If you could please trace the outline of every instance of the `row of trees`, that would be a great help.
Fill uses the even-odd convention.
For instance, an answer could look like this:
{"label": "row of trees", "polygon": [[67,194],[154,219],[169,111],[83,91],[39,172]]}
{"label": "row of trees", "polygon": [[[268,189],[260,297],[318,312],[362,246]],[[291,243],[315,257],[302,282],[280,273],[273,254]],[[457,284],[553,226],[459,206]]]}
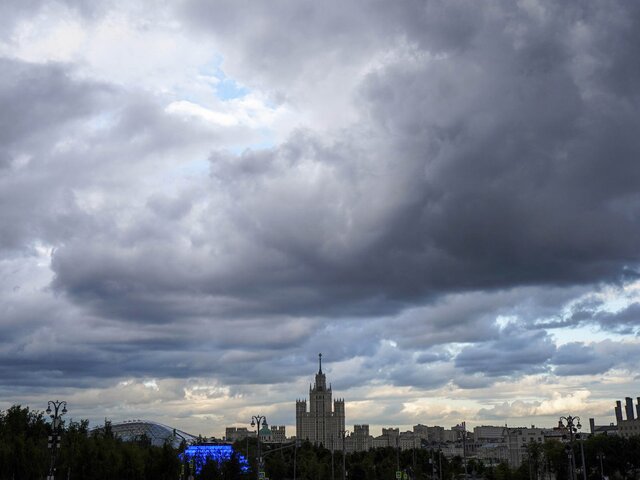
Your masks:
{"label": "row of trees", "polygon": [[582,445],[577,440],[572,447],[557,441],[548,441],[542,444],[536,443],[529,445],[527,457],[519,470],[521,478],[539,478],[545,480],[549,478],[549,474],[554,474],[557,480],[571,480],[571,473],[568,457],[569,453],[573,456],[577,470],[577,479],[584,478],[582,467],[583,453],[586,470],[586,477],[590,480],[600,480],[602,474],[606,477],[624,479],[637,479],[640,475],[640,435],[628,438],[615,436],[595,435],[583,440]]}
{"label": "row of trees", "polygon": [[[78,422],[70,421],[64,427],[57,464],[57,479],[81,480],[176,480],[191,472],[179,460],[180,449],[175,449],[167,444],[161,447],[153,446],[149,440],[143,438],[136,442],[123,442],[113,436],[108,427],[92,433],[88,429],[88,420]],[[14,406],[0,413],[0,480],[43,480],[48,469],[50,458],[47,442],[52,427],[42,413],[18,406]],[[344,457],[348,480],[392,480],[398,468],[411,478],[452,480],[464,478],[465,466],[460,456],[448,460],[435,449],[419,449],[400,452],[392,447],[348,454]],[[266,476],[273,480],[293,479],[304,480],[342,479],[343,454],[302,442],[301,446],[277,449],[263,447]],[[527,458],[518,469],[511,469],[504,463],[495,465],[472,459],[467,460],[466,471],[470,476],[492,480],[571,480],[566,445],[556,441],[549,441],[543,444],[531,444]],[[600,480],[600,455],[605,475],[611,478],[636,479],[640,471],[640,437],[630,438],[595,436],[585,440],[583,445],[588,480]],[[200,466],[195,480],[238,480],[256,477],[256,439],[238,441],[234,446],[236,453],[249,457],[251,468],[250,473],[243,473],[237,454],[222,465],[212,462]],[[577,443],[573,452],[577,465],[581,466],[581,451]],[[577,479],[582,480],[581,471]]]}
{"label": "row of trees", "polygon": [[[168,445],[161,447],[155,447],[146,439],[133,443],[125,443],[114,437],[108,428],[94,434],[88,432],[88,420],[77,422],[72,421],[65,425],[59,450],[56,479],[81,480],[175,480],[179,478],[180,466],[177,450]],[[46,477],[50,462],[50,451],[48,447],[48,438],[52,432],[50,423],[46,419],[43,413],[18,406],[14,406],[0,413],[0,480],[41,480]]]}

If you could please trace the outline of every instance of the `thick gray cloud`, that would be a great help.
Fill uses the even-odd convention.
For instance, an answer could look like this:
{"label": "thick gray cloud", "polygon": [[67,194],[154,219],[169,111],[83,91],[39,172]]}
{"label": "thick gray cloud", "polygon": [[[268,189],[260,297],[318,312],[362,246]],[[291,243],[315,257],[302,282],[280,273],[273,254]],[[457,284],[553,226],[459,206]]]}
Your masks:
{"label": "thick gray cloud", "polygon": [[600,311],[593,316],[591,321],[599,325],[603,328],[626,334],[637,333],[638,329],[640,326],[640,303],[634,302],[619,311],[613,313]]}
{"label": "thick gray cloud", "polygon": [[[314,370],[314,353],[321,350],[336,363],[337,379],[345,389],[368,383],[432,390],[449,385],[471,390],[541,372],[564,376],[596,375],[631,365],[613,353],[617,343],[557,345],[547,329],[597,325],[620,335],[637,333],[637,302],[616,313],[607,313],[603,301],[570,303],[588,292],[637,280],[640,233],[638,218],[640,172],[638,34],[640,8],[628,2],[594,3],[432,1],[315,3],[279,1],[267,5],[192,0],[157,9],[176,16],[162,28],[179,28],[214,46],[225,70],[241,84],[270,96],[270,102],[300,113],[298,126],[267,147],[239,150],[236,145],[263,139],[254,129],[216,111],[224,102],[207,98],[214,92],[150,91],[103,77],[79,63],[29,62],[16,58],[0,57],[0,221],[0,273],[2,383],[22,388],[56,384],[87,386],[102,379],[210,377],[239,389],[246,384],[287,382]],[[66,2],[78,22],[94,22],[111,7],[108,2],[94,9],[84,2]],[[30,12],[10,3],[3,6],[11,32]],[[47,2],[32,2],[34,13]]]}
{"label": "thick gray cloud", "polygon": [[627,368],[637,363],[640,354],[640,350],[636,344],[631,344],[606,340],[589,344],[577,342],[568,343],[559,347],[552,361],[556,366],[554,370],[557,375],[595,375],[602,374],[615,367]]}
{"label": "thick gray cloud", "polygon": [[[618,281],[638,260],[639,225],[633,214],[640,171],[636,160],[640,147],[636,133],[639,127],[633,92],[614,81],[618,58],[604,57],[605,44],[617,41],[617,51],[632,56],[631,23],[624,24],[616,13],[611,19],[596,8],[558,10],[550,5],[541,17],[497,3],[504,11],[476,16],[436,3],[428,7],[463,30],[437,29],[427,15],[412,16],[423,27],[408,25],[404,37],[418,41],[410,50],[371,72],[358,87],[355,104],[362,122],[325,138],[311,131],[295,133],[286,143],[268,150],[247,151],[238,156],[213,153],[210,214],[197,220],[206,237],[188,239],[202,248],[178,249],[174,237],[152,237],[165,258],[182,257],[172,278],[166,271],[155,272],[141,246],[149,236],[146,232],[131,233],[128,244],[88,251],[71,245],[57,251],[54,261],[58,287],[81,299],[94,294],[101,308],[123,308],[112,314],[137,317],[136,304],[152,318],[160,318],[159,310],[172,311],[155,293],[166,288],[180,299],[194,289],[210,298],[231,299],[209,310],[214,316],[221,311],[298,314],[311,313],[368,315],[397,311],[414,302],[424,302],[443,292],[534,285],[564,285]],[[235,7],[222,4],[211,17],[213,32],[231,19],[250,22],[263,17],[242,15]],[[91,268],[78,291],[75,268],[78,255],[90,264],[110,264],[110,269]],[[287,48],[298,30],[265,25],[265,35],[290,30],[281,48],[305,63],[309,58]],[[339,24],[338,19],[299,7],[316,29]],[[259,45],[277,56],[278,37],[260,37]],[[301,48],[308,45],[312,54],[318,32],[306,29]],[[246,53],[259,55],[258,40],[248,39]],[[380,24],[374,13],[363,18],[375,32]],[[295,23],[296,15],[290,17],[266,16],[270,21]],[[115,256],[136,266],[126,275]],[[345,50],[342,43],[331,37],[327,49]],[[195,270],[187,266],[195,261],[209,266]],[[366,36],[367,28],[348,30]],[[635,8],[629,6],[628,18],[635,18]],[[212,252],[225,251],[224,259]],[[149,291],[137,296],[138,287]],[[296,65],[285,56],[281,62]],[[266,71],[280,72],[276,65]]]}
{"label": "thick gray cloud", "polygon": [[0,83],[0,108],[3,113],[0,117],[0,206],[0,222],[5,226],[0,233],[0,257],[8,249],[23,249],[38,241],[57,242],[64,238],[66,232],[78,228],[80,223],[87,221],[82,212],[78,209],[68,188],[75,183],[65,178],[67,165],[52,165],[59,158],[55,152],[57,145],[73,137],[72,133],[98,109],[104,105],[110,94],[110,88],[103,84],[73,79],[73,71],[69,66],[52,64],[40,65],[0,58],[0,67],[3,73]]}
{"label": "thick gray cloud", "polygon": [[550,328],[589,326],[597,326],[603,330],[623,334],[637,334],[640,321],[640,304],[634,301],[621,308],[612,311],[601,298],[588,297],[583,300],[575,303],[570,309],[569,313],[561,318],[557,319],[537,322],[537,328],[543,327]]}
{"label": "thick gray cloud", "polygon": [[555,353],[556,347],[551,338],[545,331],[534,331],[520,330],[519,327],[509,326],[501,331],[499,339],[490,342],[480,343],[465,348],[455,357],[455,365],[469,375],[480,373],[488,377],[494,377],[540,373],[548,370],[548,363]]}

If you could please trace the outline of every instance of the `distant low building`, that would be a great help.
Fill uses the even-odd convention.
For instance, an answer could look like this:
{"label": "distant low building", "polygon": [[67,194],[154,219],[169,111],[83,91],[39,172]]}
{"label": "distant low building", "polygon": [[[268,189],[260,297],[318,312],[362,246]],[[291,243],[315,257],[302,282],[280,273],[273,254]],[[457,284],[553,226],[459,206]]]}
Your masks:
{"label": "distant low building", "polygon": [[256,434],[255,432],[249,430],[245,427],[226,427],[225,432],[225,440],[232,443],[237,441],[246,439],[247,437],[251,438],[255,438]]}
{"label": "distant low building", "polygon": [[606,436],[618,435],[618,427],[614,423],[610,423],[607,425],[596,425],[594,417],[589,419],[590,427],[590,433],[593,435],[608,435]]}
{"label": "distant low building", "polygon": [[640,435],[640,419],[636,419],[632,420],[624,420],[618,423],[617,428],[617,432],[620,436],[625,437],[637,436]]}
{"label": "distant low building", "polygon": [[504,435],[504,426],[490,426],[484,425],[474,427],[473,432],[473,436],[474,442],[479,443],[489,443],[502,442]]}
{"label": "distant low building", "polygon": [[282,426],[275,426],[271,428],[272,435],[272,439],[273,443],[284,443],[287,441],[286,434],[286,430],[284,425]]}
{"label": "distant low building", "polygon": [[382,435],[372,438],[372,447],[374,448],[397,447],[398,443],[398,438],[400,434],[399,428],[382,428]]}
{"label": "distant low building", "polygon": [[413,426],[413,433],[418,436],[421,440],[425,440],[429,444],[435,444],[440,443],[444,441],[443,435],[444,427],[436,426],[428,426],[420,424]]}

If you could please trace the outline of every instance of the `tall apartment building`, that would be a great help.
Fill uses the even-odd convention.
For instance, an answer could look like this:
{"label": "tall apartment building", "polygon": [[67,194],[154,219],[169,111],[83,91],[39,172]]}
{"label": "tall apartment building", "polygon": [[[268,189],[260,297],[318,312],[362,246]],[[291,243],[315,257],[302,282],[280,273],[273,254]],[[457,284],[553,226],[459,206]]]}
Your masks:
{"label": "tall apartment building", "polygon": [[372,438],[372,448],[398,447],[400,432],[399,428],[382,428],[382,435]]}
{"label": "tall apartment building", "polygon": [[325,375],[322,371],[322,354],[319,354],[319,369],[315,377],[315,381],[309,390],[309,407],[307,411],[307,400],[296,400],[296,438],[303,440],[308,440],[314,444],[336,449],[341,448],[341,442],[336,441],[342,438],[342,433],[345,429],[345,411],[343,398],[332,401],[332,386],[327,387]]}
{"label": "tall apartment building", "polygon": [[508,428],[503,429],[509,456],[508,461],[511,467],[519,467],[527,457],[528,453],[528,446],[532,443],[543,443],[548,439],[561,439],[564,432],[560,429],[538,428],[532,425],[531,428],[522,427]]}
{"label": "tall apartment building", "polygon": [[364,424],[362,425],[354,425],[354,428],[352,436],[354,440],[353,444],[354,451],[368,451],[372,446],[372,438],[369,432],[369,424]]}
{"label": "tall apartment building", "polygon": [[444,427],[436,426],[428,426],[420,424],[413,426],[413,433],[422,440],[428,443],[436,443],[443,442],[443,435]]}

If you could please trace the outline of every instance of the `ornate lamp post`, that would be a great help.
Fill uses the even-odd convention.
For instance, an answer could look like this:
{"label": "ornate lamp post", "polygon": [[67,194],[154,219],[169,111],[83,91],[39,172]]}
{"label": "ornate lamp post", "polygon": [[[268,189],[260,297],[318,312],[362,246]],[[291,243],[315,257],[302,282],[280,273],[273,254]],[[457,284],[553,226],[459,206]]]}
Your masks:
{"label": "ornate lamp post", "polygon": [[[566,427],[570,435],[570,439],[571,451],[568,455],[570,460],[571,476],[573,480],[577,479],[575,461],[572,449],[575,435],[581,428],[580,417],[568,415],[569,416],[561,416],[559,420],[559,426]],[[582,442],[580,443],[582,458],[582,466],[583,480],[586,480],[586,470],[584,454]]]}
{"label": "ornate lamp post", "polygon": [[575,480],[575,470],[573,458],[573,450],[571,446],[566,444],[565,448],[565,452],[566,451],[569,463],[568,467],[569,471],[569,476],[570,480]]}
{"label": "ornate lamp post", "polygon": [[[59,401],[49,401],[46,412],[52,419],[52,433],[49,437],[48,447],[51,451],[51,456],[50,465],[47,477],[47,480],[55,480],[56,464],[57,453],[59,444],[61,417],[67,413],[66,405],[67,405],[66,401]],[[59,410],[61,406],[63,410]]]}
{"label": "ornate lamp post", "polygon": [[261,451],[260,433],[261,427],[261,423],[264,427],[268,427],[267,421],[265,416],[258,415],[252,416],[251,427],[257,426],[257,448],[258,452],[257,457],[258,467],[257,478],[261,478],[260,476],[263,469],[263,465]]}

